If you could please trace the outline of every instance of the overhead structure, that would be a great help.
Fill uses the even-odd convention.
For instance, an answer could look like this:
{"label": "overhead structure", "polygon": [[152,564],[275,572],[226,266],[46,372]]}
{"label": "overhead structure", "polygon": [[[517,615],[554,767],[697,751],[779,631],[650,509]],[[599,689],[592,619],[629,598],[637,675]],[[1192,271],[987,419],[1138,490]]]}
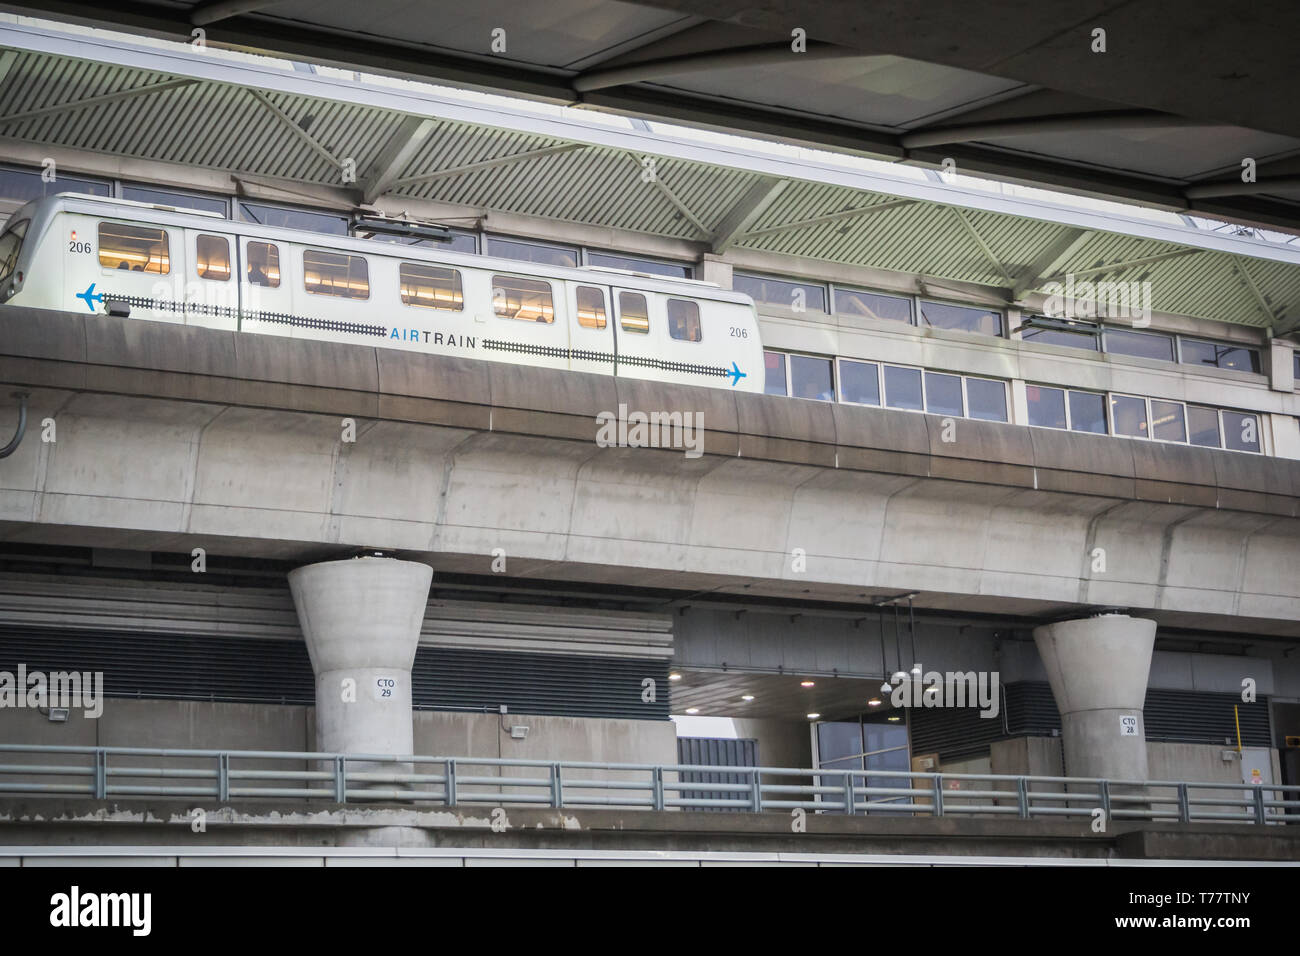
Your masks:
{"label": "overhead structure", "polygon": [[176,170],[176,181],[193,182],[198,170],[219,190],[358,211],[430,209],[470,218],[506,214],[662,237],[692,255],[727,252],[738,258],[764,254],[858,266],[915,276],[922,294],[956,288],[996,304],[1016,303],[1071,274],[1076,280],[1150,282],[1153,309],[1287,333],[1300,325],[1300,241],[1287,243],[1197,227],[1184,216],[960,181],[932,172],[767,143],[695,134],[690,130],[467,94],[410,83],[330,76],[293,68],[293,64],[171,44],[135,45],[99,35],[75,36],[35,25],[0,27],[0,142],[8,155],[38,164],[54,148],[76,156],[126,156]]}
{"label": "overhead structure", "polygon": [[84,0],[10,0],[1,6],[12,11],[164,37],[248,50],[453,85],[770,137],[933,168],[949,160],[968,173],[1131,200],[1243,222],[1294,227],[1300,223],[1300,118],[1282,91],[1291,87],[1294,50],[1300,47],[1300,12],[1287,0],[1261,0],[1242,10],[1208,0],[1133,0],[1119,5],[1056,0],[1031,5],[947,0],[810,0],[796,5],[694,0],[551,0],[543,8],[510,0],[482,0],[470,10],[447,1],[374,0],[364,5],[331,0],[139,0],[93,4]]}

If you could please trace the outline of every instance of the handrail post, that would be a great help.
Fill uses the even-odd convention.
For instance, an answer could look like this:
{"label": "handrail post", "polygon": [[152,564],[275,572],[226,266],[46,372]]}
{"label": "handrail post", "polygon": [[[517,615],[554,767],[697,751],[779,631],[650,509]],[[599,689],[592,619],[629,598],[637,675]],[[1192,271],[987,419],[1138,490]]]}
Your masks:
{"label": "handrail post", "polygon": [[937,773],[932,782],[933,798],[933,816],[940,817],[944,815],[942,775]]}
{"label": "handrail post", "polygon": [[346,765],[346,756],[336,756],[334,761],[335,765],[334,769],[335,773],[335,802],[340,803],[345,803],[347,798]]}
{"label": "handrail post", "polygon": [[456,764],[454,758],[448,758],[445,762],[445,771],[444,794],[445,802],[447,806],[452,806],[456,803],[457,799]]}
{"label": "handrail post", "polygon": [[95,799],[100,800],[106,799],[107,793],[107,751],[103,748],[96,748],[94,755],[94,787]]}
{"label": "handrail post", "polygon": [[1190,823],[1190,804],[1189,789],[1187,783],[1179,783],[1177,787],[1177,794],[1179,821],[1181,823]]}
{"label": "handrail post", "polygon": [[561,766],[559,762],[551,764],[550,771],[551,807],[558,809],[563,807],[563,786],[561,774]]}
{"label": "handrail post", "polygon": [[663,768],[660,764],[653,768],[652,775],[652,785],[653,791],[652,798],[654,810],[661,811],[665,809],[665,802],[663,772]]}
{"label": "handrail post", "polygon": [[762,812],[762,793],[761,774],[759,768],[755,767],[751,772],[751,810],[756,813]]}
{"label": "handrail post", "polygon": [[844,811],[846,815],[852,816],[856,814],[853,774],[851,770],[844,775]]}
{"label": "handrail post", "polygon": [[1260,825],[1267,824],[1267,813],[1264,794],[1264,787],[1261,785],[1256,785],[1253,791],[1254,813],[1254,822]]}
{"label": "handrail post", "polygon": [[1026,820],[1030,818],[1030,805],[1028,787],[1028,781],[1022,776],[1016,778],[1019,818]]}
{"label": "handrail post", "polygon": [[225,753],[218,754],[218,767],[217,798],[219,802],[228,802],[230,797],[229,790],[229,773],[230,769],[229,762],[229,755]]}

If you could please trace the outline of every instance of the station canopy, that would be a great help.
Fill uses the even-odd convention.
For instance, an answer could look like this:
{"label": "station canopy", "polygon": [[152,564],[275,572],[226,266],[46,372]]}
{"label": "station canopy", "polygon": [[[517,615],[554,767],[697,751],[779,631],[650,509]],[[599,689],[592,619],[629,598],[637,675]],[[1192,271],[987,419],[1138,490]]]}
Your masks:
{"label": "station canopy", "polygon": [[[404,78],[136,35],[9,17],[0,22],[0,153],[13,156],[41,145],[228,175],[229,189],[274,188],[307,204],[324,194],[357,210],[418,200],[491,214],[507,213],[678,240],[696,253],[751,252],[818,260],[918,276],[919,291],[941,294],[947,282],[1011,305],[1071,274],[1076,281],[1150,282],[1153,309],[1286,333],[1300,327],[1300,236],[1215,218],[968,176],[959,162],[956,175],[850,152],[796,145],[787,138],[741,135],[534,98],[509,97]],[[820,69],[857,63],[854,58],[815,60]],[[273,9],[286,17],[300,4],[284,3]],[[350,5],[359,13],[385,4]]]}

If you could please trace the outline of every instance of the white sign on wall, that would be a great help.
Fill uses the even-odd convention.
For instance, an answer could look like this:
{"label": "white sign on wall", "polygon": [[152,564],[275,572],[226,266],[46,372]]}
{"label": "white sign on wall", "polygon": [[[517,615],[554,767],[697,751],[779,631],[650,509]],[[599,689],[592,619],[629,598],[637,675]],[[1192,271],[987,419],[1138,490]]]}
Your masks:
{"label": "white sign on wall", "polygon": [[375,678],[373,689],[373,695],[375,700],[380,701],[385,701],[394,699],[396,695],[397,683],[396,678],[382,676]]}
{"label": "white sign on wall", "polygon": [[1138,718],[1133,715],[1125,715],[1120,717],[1120,730],[1121,736],[1138,736]]}

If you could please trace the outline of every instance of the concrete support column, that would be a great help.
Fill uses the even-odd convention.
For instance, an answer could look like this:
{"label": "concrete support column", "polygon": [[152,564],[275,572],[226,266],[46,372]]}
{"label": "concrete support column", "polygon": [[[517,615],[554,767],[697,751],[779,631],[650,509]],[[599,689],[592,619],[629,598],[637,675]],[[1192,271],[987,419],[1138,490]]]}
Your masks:
{"label": "concrete support column", "polygon": [[715,283],[723,289],[731,289],[733,285],[733,265],[718,255],[704,252],[699,260],[696,277],[701,280]]}
{"label": "concrete support column", "polygon": [[316,747],[323,752],[409,755],[413,748],[411,672],[432,578],[432,569],[425,564],[378,557],[367,557],[314,564],[289,572],[290,587],[316,676]]}
{"label": "concrete support column", "polygon": [[1061,715],[1066,772],[1069,776],[1143,780],[1149,777],[1143,710],[1156,629],[1156,622],[1120,614],[1104,614],[1095,617],[1071,620],[1035,628],[1033,634]]}

